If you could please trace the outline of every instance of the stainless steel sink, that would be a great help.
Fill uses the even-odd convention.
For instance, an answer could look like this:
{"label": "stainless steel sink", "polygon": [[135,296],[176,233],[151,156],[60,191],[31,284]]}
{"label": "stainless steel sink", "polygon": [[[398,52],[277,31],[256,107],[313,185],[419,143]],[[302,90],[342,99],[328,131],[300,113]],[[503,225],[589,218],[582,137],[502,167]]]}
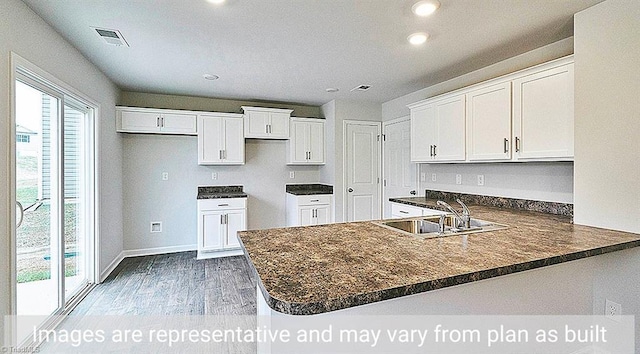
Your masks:
{"label": "stainless steel sink", "polygon": [[374,222],[375,224],[422,238],[427,238],[449,236],[500,230],[508,227],[505,225],[479,219],[471,218],[469,228],[455,228],[455,217],[447,213],[444,220],[444,232],[440,234],[440,229],[439,224],[440,216],[418,217],[401,219],[385,220]]}

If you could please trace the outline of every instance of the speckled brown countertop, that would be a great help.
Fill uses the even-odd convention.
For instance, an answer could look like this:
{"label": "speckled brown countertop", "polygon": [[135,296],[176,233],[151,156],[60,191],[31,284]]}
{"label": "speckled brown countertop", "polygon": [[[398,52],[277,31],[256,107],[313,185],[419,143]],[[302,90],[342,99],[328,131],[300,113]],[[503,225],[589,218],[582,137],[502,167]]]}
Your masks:
{"label": "speckled brown countertop", "polygon": [[509,225],[506,230],[438,238],[422,239],[388,229],[370,222],[344,223],[316,226],[247,231],[239,233],[245,254],[259,276],[259,286],[268,304],[275,310],[286,314],[307,315],[327,312],[517,272],[629,248],[640,246],[640,235],[582,226],[573,225],[568,217],[533,212],[469,205],[473,217]]}

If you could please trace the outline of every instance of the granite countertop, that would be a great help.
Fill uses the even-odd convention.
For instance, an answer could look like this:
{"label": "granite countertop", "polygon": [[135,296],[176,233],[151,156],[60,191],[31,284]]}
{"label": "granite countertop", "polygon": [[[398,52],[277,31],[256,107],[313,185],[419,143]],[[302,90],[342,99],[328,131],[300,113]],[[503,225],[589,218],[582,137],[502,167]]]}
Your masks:
{"label": "granite countertop", "polygon": [[308,195],[329,194],[333,194],[333,186],[321,184],[287,184],[285,188],[287,193],[294,195]]}
{"label": "granite countertop", "polygon": [[386,228],[370,222],[360,222],[238,232],[245,255],[259,276],[259,286],[269,306],[279,312],[296,315],[317,314],[375,302],[546,266],[634,247],[640,246],[640,235],[571,224],[571,217],[469,204],[472,217],[508,225],[508,229],[474,234],[422,239]]}
{"label": "granite countertop", "polygon": [[209,199],[232,198],[247,198],[247,194],[243,192],[243,186],[199,186],[198,189],[197,199]]}

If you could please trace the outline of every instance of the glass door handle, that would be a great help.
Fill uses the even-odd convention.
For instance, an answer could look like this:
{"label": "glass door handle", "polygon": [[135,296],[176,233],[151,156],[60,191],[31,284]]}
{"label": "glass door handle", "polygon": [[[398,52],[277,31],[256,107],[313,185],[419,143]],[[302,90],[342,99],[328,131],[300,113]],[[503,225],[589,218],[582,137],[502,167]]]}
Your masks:
{"label": "glass door handle", "polygon": [[23,221],[24,215],[24,209],[21,203],[17,201],[16,200],[16,205],[20,213],[20,217],[19,220],[16,225],[16,229],[20,227]]}

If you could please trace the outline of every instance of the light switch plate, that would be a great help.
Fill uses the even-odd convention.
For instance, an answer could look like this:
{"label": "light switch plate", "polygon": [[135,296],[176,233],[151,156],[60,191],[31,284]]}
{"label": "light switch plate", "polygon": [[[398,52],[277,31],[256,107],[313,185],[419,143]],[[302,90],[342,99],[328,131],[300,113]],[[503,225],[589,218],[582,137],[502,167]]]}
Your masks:
{"label": "light switch plate", "polygon": [[217,180],[218,176],[219,175],[215,172],[212,172],[212,180]]}
{"label": "light switch plate", "polygon": [[434,182],[436,182],[437,178],[436,174],[434,173],[432,173],[431,177],[431,181]]}
{"label": "light switch plate", "polygon": [[484,175],[477,175],[477,182],[478,186],[484,186]]}
{"label": "light switch plate", "polygon": [[295,177],[295,171],[290,171],[289,175],[290,179],[296,178]]}
{"label": "light switch plate", "polygon": [[462,178],[461,174],[456,174],[456,183],[457,185],[461,185],[462,183]]}
{"label": "light switch plate", "polygon": [[168,172],[163,172],[162,175],[162,179],[163,181],[167,181],[169,179],[169,175]]}

